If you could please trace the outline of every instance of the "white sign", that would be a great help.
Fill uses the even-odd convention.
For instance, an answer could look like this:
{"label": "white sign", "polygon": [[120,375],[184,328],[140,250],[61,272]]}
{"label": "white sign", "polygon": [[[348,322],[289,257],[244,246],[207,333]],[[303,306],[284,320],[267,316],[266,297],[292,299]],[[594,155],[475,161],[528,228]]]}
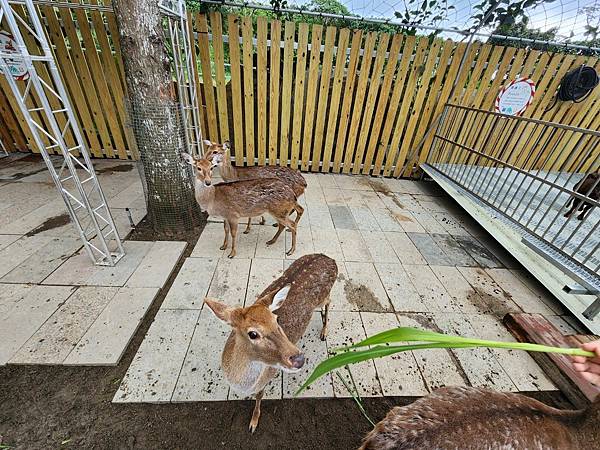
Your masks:
{"label": "white sign", "polygon": [[[29,74],[23,61],[7,58],[5,60],[13,77],[18,80],[26,80],[29,78]],[[0,31],[0,53],[18,53],[16,42],[10,34],[4,31]]]}
{"label": "white sign", "polygon": [[509,115],[521,115],[532,102],[535,92],[535,84],[531,79],[525,78],[518,78],[502,88],[499,93],[495,103],[495,108],[497,112]]}

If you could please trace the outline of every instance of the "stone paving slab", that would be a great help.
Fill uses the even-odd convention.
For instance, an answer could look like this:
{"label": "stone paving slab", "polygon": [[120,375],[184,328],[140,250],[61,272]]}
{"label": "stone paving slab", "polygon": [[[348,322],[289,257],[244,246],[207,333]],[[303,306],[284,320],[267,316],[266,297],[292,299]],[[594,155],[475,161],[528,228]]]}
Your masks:
{"label": "stone paving slab", "polygon": [[158,241],[154,243],[126,283],[130,287],[155,287],[160,288],[165,284],[182,254],[187,244],[184,242],[164,242]]}
{"label": "stone paving slab", "polygon": [[64,365],[116,365],[119,361],[127,346],[159,291],[158,287],[122,287],[114,296],[85,333],[64,361]]}
{"label": "stone paving slab", "polygon": [[204,299],[207,294],[217,266],[217,259],[213,258],[187,258],[184,262],[161,306],[164,309],[202,309]]}
{"label": "stone paving slab", "polygon": [[5,246],[4,249],[0,250],[0,277],[3,277],[20,264],[26,260],[32,255],[53,240],[49,237],[35,236],[29,237],[23,236],[9,245]]}

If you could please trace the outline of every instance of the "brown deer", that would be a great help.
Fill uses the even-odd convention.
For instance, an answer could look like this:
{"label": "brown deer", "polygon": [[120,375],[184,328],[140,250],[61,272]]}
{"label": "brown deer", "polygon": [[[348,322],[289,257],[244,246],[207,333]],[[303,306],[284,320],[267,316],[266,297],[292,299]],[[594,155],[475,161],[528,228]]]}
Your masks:
{"label": "brown deer", "polygon": [[[303,207],[298,204],[295,194],[284,182],[273,178],[265,179],[245,180],[212,184],[212,170],[214,166],[206,159],[193,157],[186,153],[182,153],[184,160],[195,168],[195,197],[202,210],[207,211],[209,215],[223,217],[225,236],[221,250],[228,248],[229,232],[232,238],[231,251],[228,257],[233,258],[236,254],[236,248],[238,221],[240,217],[250,217],[268,213],[277,221],[279,227],[273,238],[267,242],[267,246],[275,243],[285,226],[292,232],[292,245],[287,255],[293,254],[296,246],[296,231],[297,225],[304,211]],[[288,217],[290,212],[296,210],[296,217],[294,222]]]}
{"label": "brown deer", "polygon": [[326,335],[330,291],[336,279],[338,270],[335,260],[321,254],[312,254],[304,256],[293,262],[287,270],[261,293],[253,305],[244,308],[228,306],[215,300],[205,299],[205,302],[218,318],[231,326],[233,330],[226,342],[222,355],[222,369],[231,387],[243,396],[256,395],[256,401],[249,428],[253,433],[257,426],[260,416],[260,405],[265,386],[279,371],[296,372],[305,364],[305,358],[296,345],[305,332],[314,310],[319,307],[323,307],[323,327],[320,338],[324,340]]}
{"label": "brown deer", "polygon": [[[204,140],[205,152],[205,158],[219,166],[221,176],[224,181],[231,181],[247,179],[270,178],[276,178],[286,183],[294,192],[298,199],[302,196],[307,186],[307,182],[299,171],[286,167],[265,165],[267,166],[259,166],[237,167],[232,165],[230,157],[230,145],[228,141],[222,144],[215,143],[209,140]],[[249,217],[246,229],[243,233],[245,234],[249,233],[251,226],[251,217]],[[261,217],[261,225],[265,223],[264,217]]]}
{"label": "brown deer", "polygon": [[511,393],[501,393],[485,389],[464,387],[451,387],[439,389],[407,406],[393,408],[383,420],[379,422],[363,441],[362,450],[416,450],[427,449],[450,450],[473,450],[477,449],[502,450],[596,450],[600,449],[600,397],[585,410],[558,410],[523,395]]}
{"label": "brown deer", "polygon": [[[593,200],[599,200],[600,196],[600,172],[596,172],[594,173],[588,173],[582,180],[575,184],[574,191],[580,194],[588,197]],[[572,196],[565,205],[565,208],[568,208],[570,203],[572,203],[571,209],[563,216],[569,218],[576,210],[582,211],[577,218],[579,220],[583,220],[587,212],[592,209],[593,205],[585,200]]]}

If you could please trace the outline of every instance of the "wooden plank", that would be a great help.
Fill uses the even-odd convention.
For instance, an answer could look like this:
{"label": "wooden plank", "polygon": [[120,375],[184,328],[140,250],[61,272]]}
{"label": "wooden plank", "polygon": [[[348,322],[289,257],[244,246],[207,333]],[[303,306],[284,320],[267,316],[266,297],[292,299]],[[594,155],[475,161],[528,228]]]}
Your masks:
{"label": "wooden plank", "polygon": [[[198,112],[200,124],[200,130],[203,136],[208,136],[208,126],[206,122],[208,119],[203,106],[204,105],[203,98],[203,87],[200,81],[200,77],[198,67],[197,42],[195,28],[195,22],[191,13],[188,13],[188,20],[190,31],[189,43],[192,46],[191,51],[192,64],[196,69],[194,72],[194,81],[197,87],[196,92],[196,100],[199,107]],[[200,151],[202,147],[202,144],[198,150]]]}
{"label": "wooden plank", "polygon": [[343,96],[343,101],[338,122],[338,131],[336,141],[336,145],[334,157],[333,171],[339,173],[343,155],[346,147],[346,135],[350,118],[351,108],[355,85],[355,81],[362,41],[362,30],[355,30],[353,34],[349,61],[344,85]]}
{"label": "wooden plank", "polygon": [[279,102],[280,94],[279,90],[280,84],[280,69],[281,65],[280,56],[281,26],[281,22],[277,20],[272,20],[270,30],[270,38],[271,44],[270,49],[269,94],[269,165],[276,165],[278,153],[279,125]]}
{"label": "wooden plank", "polygon": [[10,136],[9,145],[13,145],[12,149],[14,150],[18,149],[22,151],[27,150],[27,144],[28,146],[27,138],[19,122],[19,115],[20,111],[14,111],[5,93],[4,89],[0,89],[0,115],[6,125],[6,129],[2,130]]}
{"label": "wooden plank", "polygon": [[258,17],[257,20],[257,103],[257,124],[258,132],[257,141],[258,165],[265,165],[267,146],[267,21],[265,17]]}
{"label": "wooden plank", "polygon": [[[361,64],[359,71],[359,77],[354,102],[348,116],[350,124],[349,130],[345,144],[343,169],[343,173],[348,174],[351,170],[357,137],[360,126],[361,118],[364,108],[364,102],[371,71],[371,66],[373,62],[373,52],[377,39],[377,34],[374,32],[369,32],[365,40]],[[388,39],[390,35],[385,35]],[[387,48],[387,41],[385,47]]]}
{"label": "wooden plank", "polygon": [[246,164],[250,166],[255,165],[255,136],[254,131],[255,127],[254,120],[254,69],[253,71],[254,61],[253,26],[251,17],[245,16],[242,20],[242,35],[243,57],[243,73],[244,81],[243,85],[244,99],[244,116],[245,138],[245,150]]}
{"label": "wooden plank", "polygon": [[[391,89],[395,74],[400,50],[403,40],[403,35],[399,33],[393,35],[392,42],[389,51],[386,63],[385,72],[380,92],[375,109],[375,115],[372,122],[370,138],[367,147],[365,162],[362,173],[368,175],[371,171],[371,167],[379,140],[380,133],[388,105],[391,100]],[[379,170],[377,167],[373,170]]]}
{"label": "wooden plank", "polygon": [[[415,95],[414,103],[411,109],[411,114],[402,140],[402,144],[396,164],[394,172],[395,177],[399,176],[405,164],[405,161],[408,155],[408,151],[412,148],[412,144],[417,126],[422,114],[422,109],[426,94],[429,92],[430,84],[430,80],[433,74],[434,65],[438,58],[440,49],[443,41],[437,38],[429,48],[427,59],[423,68],[419,68],[419,73],[422,69],[422,73],[418,82],[420,86]],[[412,169],[409,164],[406,169],[405,176],[410,176]]]}
{"label": "wooden plank", "polygon": [[304,126],[302,143],[300,151],[302,158],[301,170],[307,170],[309,162],[313,139],[314,117],[317,100],[317,92],[319,78],[328,77],[327,73],[320,73],[320,67],[321,45],[323,30],[322,25],[313,25],[312,32],[310,59],[308,75],[309,75],[306,92],[306,100],[304,120]]}
{"label": "wooden plank", "polygon": [[[308,39],[309,27],[307,23],[300,23],[298,29],[298,43],[296,52],[296,67],[295,78],[292,129],[291,161],[290,166],[295,169],[298,167],[298,162],[300,155],[300,143],[302,132],[302,122],[304,106],[305,83],[306,69],[306,60],[308,44]],[[322,27],[317,26],[317,32],[320,38]]]}
{"label": "wooden plank", "polygon": [[16,99],[12,94],[10,86],[4,76],[0,77],[0,90],[2,94],[6,93],[7,104],[14,115],[19,125],[20,130],[22,131],[26,139],[28,148],[34,153],[39,153],[39,149],[38,149],[28,124],[25,120]]}
{"label": "wooden plank", "polygon": [[372,128],[372,119],[376,101],[382,79],[382,73],[387,54],[387,52],[390,35],[386,33],[380,35],[377,47],[377,54],[374,64],[372,73],[370,77],[366,102],[365,102],[359,138],[354,158],[352,173],[358,175],[361,171],[361,166],[366,148],[367,138]]}
{"label": "wooden plank", "polygon": [[239,16],[230,14],[228,18],[229,46],[229,50],[231,77],[231,90],[233,115],[234,137],[233,147],[235,150],[235,164],[239,166],[244,166],[244,130],[242,118],[242,98],[241,81],[239,35]]}
{"label": "wooden plank", "polygon": [[[532,352],[531,355],[545,373],[560,389],[576,407],[584,408],[595,398],[600,394],[600,387],[594,386],[583,378],[580,374],[573,369],[570,358],[566,355]],[[564,347],[570,347],[564,336],[550,323],[542,316],[538,314],[509,314],[504,318],[504,323],[511,333],[521,342],[530,342],[544,345]]]}
{"label": "wooden plank", "polygon": [[225,55],[223,45],[223,25],[221,13],[213,10],[210,14],[210,22],[213,39],[212,44],[214,52],[214,61],[216,76],[216,84],[217,102],[218,116],[220,135],[220,142],[224,142],[230,140],[229,131],[228,106],[225,71]]}
{"label": "wooden plank", "polygon": [[[342,88],[344,83],[346,60],[346,54],[348,46],[350,30],[345,28],[340,30],[338,42],[333,84],[330,104],[328,110],[328,118],[327,127],[324,132],[326,135],[323,152],[322,171],[328,173],[331,165],[331,157],[333,148],[333,144],[335,136],[335,128],[338,122],[337,120],[341,97]],[[312,170],[315,171],[314,163],[315,159],[321,159],[319,152],[319,157],[314,157]],[[320,148],[316,147],[316,151],[320,152]]]}
{"label": "wooden plank", "polygon": [[204,137],[213,141],[219,141],[217,113],[215,103],[214,84],[212,75],[211,58],[211,52],[210,43],[208,39],[208,26],[206,14],[196,14],[196,24],[198,28],[198,45],[200,62],[202,74],[202,85],[204,93],[204,98],[206,106],[206,112],[208,128],[208,134]]}
{"label": "wooden plank", "polygon": [[[320,170],[321,162],[322,148],[325,140],[323,135],[329,131],[324,129],[326,116],[328,111],[328,99],[332,75],[333,55],[337,28],[333,27],[327,27],[325,41],[325,49],[323,55],[319,88],[317,114],[314,132],[314,142],[312,146],[312,158],[311,171],[315,172]],[[340,31],[340,41],[343,45],[342,38]],[[340,47],[340,43],[338,43],[338,50]]]}
{"label": "wooden plank", "polygon": [[108,154],[113,152],[114,150],[109,131],[98,96],[87,62],[80,44],[78,33],[73,22],[70,10],[61,7],[59,10],[62,21],[63,29],[65,30],[70,50],[71,58],[74,63],[78,79],[80,80],[83,92],[86,97],[91,110],[93,119],[99,135],[102,149],[91,149],[95,157],[102,157],[105,152]]}
{"label": "wooden plank", "polygon": [[295,26],[294,22],[287,21],[285,24],[284,39],[284,49],[283,76],[281,98],[281,132],[279,158],[279,164],[282,166],[287,166],[288,162],[289,149],[290,145],[290,126],[291,104],[291,96],[287,94],[292,93],[292,72],[294,64],[293,56],[294,52],[295,34]]}
{"label": "wooden plank", "polygon": [[40,10],[47,21],[48,27],[48,35],[54,47],[56,57],[60,62],[60,70],[65,82],[65,86],[68,90],[70,95],[70,99],[73,105],[81,129],[88,142],[89,148],[95,156],[103,150],[98,139],[98,133],[94,124],[91,113],[85,98],[84,91],[80,84],[80,80],[75,71],[73,64],[66,46],[60,23],[57,19],[55,9],[47,6],[40,6]]}

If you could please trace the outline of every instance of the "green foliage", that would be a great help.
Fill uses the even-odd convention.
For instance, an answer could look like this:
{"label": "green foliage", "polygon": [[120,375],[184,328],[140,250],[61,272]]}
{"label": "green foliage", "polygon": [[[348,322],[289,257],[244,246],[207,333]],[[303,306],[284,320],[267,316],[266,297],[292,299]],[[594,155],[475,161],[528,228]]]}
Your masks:
{"label": "green foliage", "polygon": [[536,40],[541,41],[535,43],[512,41],[508,42],[501,38],[490,38],[487,42],[498,45],[510,45],[510,46],[523,48],[528,47],[539,50],[557,50],[555,49],[549,49],[547,44],[544,42],[555,41],[558,29],[554,28],[544,31],[537,29],[528,28],[528,22],[527,18],[520,18],[522,19],[518,22],[510,24],[506,23],[497,27],[493,34],[521,38]]}
{"label": "green foliage", "polygon": [[[447,0],[409,0],[404,3],[405,8],[404,11],[396,11],[395,16],[403,23],[402,32],[406,34],[415,35],[418,30],[411,24],[420,25],[433,25],[444,19],[449,11],[455,9],[454,5],[449,5]],[[431,34],[439,33],[437,30]]]}
{"label": "green foliage", "polygon": [[[573,349],[547,346],[535,344],[510,342],[503,342],[461,337],[432,332],[409,327],[399,327],[377,334],[351,346],[337,349],[337,354],[322,361],[296,393],[296,396],[319,378],[327,373],[345,366],[406,351],[437,348],[471,348],[478,347],[499,348],[539,352],[558,353],[590,357],[595,356],[593,353],[574,348]],[[417,344],[389,345],[400,342],[421,342]],[[364,351],[356,349],[376,345]]]}

